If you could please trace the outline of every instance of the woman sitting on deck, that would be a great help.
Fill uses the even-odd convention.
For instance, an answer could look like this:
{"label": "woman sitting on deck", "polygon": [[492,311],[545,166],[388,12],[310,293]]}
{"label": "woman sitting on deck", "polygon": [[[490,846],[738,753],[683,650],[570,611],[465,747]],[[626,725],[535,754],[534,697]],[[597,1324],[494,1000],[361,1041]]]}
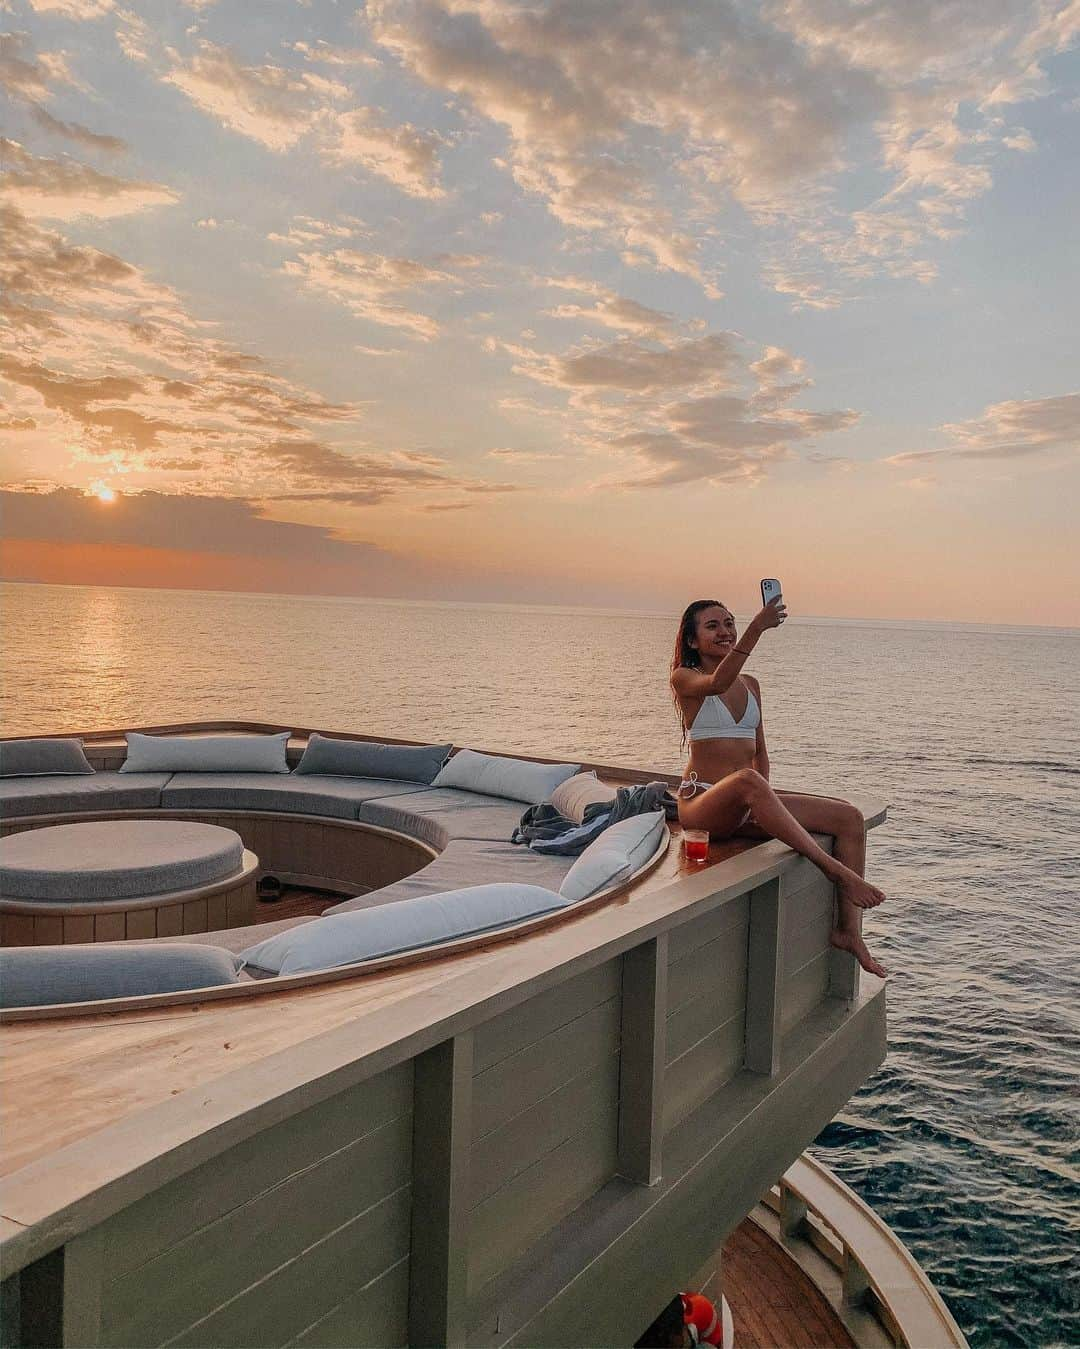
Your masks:
{"label": "woman sitting on deck", "polygon": [[[778,839],[815,864],[837,887],[838,919],[830,937],[833,945],[854,955],[864,969],[879,976],[887,973],[861,939],[858,910],[879,905],[886,896],[863,878],[865,859],[865,827],[860,811],[844,800],[773,790],[769,783],[769,763],[761,712],[759,681],[741,670],[763,631],[780,626],[787,614],[781,598],[775,599],[750,620],[740,641],[732,613],[718,600],[697,600],[687,607],[680,622],[671,669],[671,687],[691,756],[678,792],[680,823],[687,828],[708,830],[714,840],[735,836]],[[835,836],[835,856],[831,856],[815,843],[809,831]]]}

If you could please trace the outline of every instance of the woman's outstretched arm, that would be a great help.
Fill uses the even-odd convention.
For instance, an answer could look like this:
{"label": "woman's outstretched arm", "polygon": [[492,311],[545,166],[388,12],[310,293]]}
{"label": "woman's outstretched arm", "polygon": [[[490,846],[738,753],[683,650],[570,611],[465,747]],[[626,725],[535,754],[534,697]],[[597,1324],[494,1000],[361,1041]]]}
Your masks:
{"label": "woman's outstretched arm", "polygon": [[746,661],[763,632],[769,628],[779,627],[786,616],[786,608],[780,598],[769,603],[748,623],[741,636],[715,669],[711,675],[688,667],[678,667],[672,671],[671,684],[674,691],[681,697],[689,699],[701,699],[710,695],[724,693],[738,678]]}

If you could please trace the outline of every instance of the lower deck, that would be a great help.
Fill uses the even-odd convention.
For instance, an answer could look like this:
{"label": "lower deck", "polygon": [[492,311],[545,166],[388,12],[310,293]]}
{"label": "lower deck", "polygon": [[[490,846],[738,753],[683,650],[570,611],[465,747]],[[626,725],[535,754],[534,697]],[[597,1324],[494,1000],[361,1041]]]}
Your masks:
{"label": "lower deck", "polygon": [[855,1342],[828,1301],[797,1263],[751,1218],[746,1218],[723,1246],[721,1273],[718,1282],[732,1312],[736,1349],[855,1349]]}

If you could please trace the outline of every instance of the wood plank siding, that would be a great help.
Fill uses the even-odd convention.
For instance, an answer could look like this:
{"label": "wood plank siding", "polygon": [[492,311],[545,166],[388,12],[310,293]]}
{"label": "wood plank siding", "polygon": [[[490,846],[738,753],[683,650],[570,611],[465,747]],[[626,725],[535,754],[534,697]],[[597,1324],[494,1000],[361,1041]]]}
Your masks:
{"label": "wood plank siding", "polygon": [[[412,1131],[412,1072],[405,1064],[282,1122],[146,1197],[101,1225],[101,1345],[160,1345],[283,1344],[306,1333],[345,1304],[408,1258]],[[404,1343],[400,1315],[394,1335],[380,1343]]]}

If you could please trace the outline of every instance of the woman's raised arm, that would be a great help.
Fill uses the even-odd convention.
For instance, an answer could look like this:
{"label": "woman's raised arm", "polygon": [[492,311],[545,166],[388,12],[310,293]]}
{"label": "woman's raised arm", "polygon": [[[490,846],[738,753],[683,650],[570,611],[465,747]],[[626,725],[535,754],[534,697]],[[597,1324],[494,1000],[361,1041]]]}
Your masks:
{"label": "woman's raised arm", "polygon": [[696,698],[722,694],[734,683],[762,633],[767,629],[778,627],[786,617],[786,608],[779,597],[763,608],[747,625],[742,635],[711,674],[685,666],[674,669],[671,676],[672,689],[681,697]]}

